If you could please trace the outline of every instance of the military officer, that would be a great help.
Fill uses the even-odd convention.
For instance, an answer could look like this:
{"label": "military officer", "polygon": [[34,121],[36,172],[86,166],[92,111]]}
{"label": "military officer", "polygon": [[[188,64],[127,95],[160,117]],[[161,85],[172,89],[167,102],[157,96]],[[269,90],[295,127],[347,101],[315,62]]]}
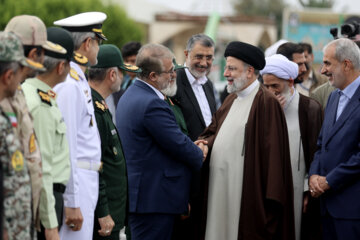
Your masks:
{"label": "military officer", "polygon": [[120,50],[115,45],[108,44],[100,46],[97,65],[93,66],[89,69],[89,82],[92,94],[96,120],[98,126],[101,139],[101,147],[102,153],[101,157],[103,165],[102,171],[100,173],[100,182],[99,197],[95,213],[95,223],[93,239],[119,239],[119,233],[125,224],[127,193],[127,185],[126,166],[120,140],[115,126],[112,120],[112,116],[104,100],[111,94],[120,90],[121,85],[123,78],[123,71],[127,71],[136,73],[140,71],[138,67],[130,65],[124,64]]}
{"label": "military officer", "polygon": [[25,81],[22,86],[29,109],[33,117],[35,132],[37,136],[42,156],[43,184],[40,201],[40,218],[42,226],[42,231],[38,233],[38,239],[59,239],[58,229],[61,227],[63,211],[63,194],[65,190],[65,186],[70,176],[70,162],[68,144],[66,137],[66,126],[56,102],[56,95],[52,88],[57,84],[64,81],[70,69],[70,61],[73,56],[74,46],[73,40],[71,34],[65,29],[55,27],[47,28],[48,39],[57,44],[64,47],[66,51],[62,53],[57,53],[45,51],[44,65],[47,70],[43,73],[39,74],[34,78],[30,78]]}
{"label": "military officer", "polygon": [[85,76],[86,64],[92,65],[96,65],[98,52],[101,41],[106,39],[101,29],[103,21],[106,19],[106,14],[99,12],[89,12],[79,14],[60,20],[53,23],[68,30],[71,34],[74,40],[75,51],[74,60],[70,62],[70,72],[65,81],[55,86],[54,90],[57,94],[57,103],[62,114],[67,128],[66,133],[69,145],[71,170],[69,182],[67,183],[64,195],[64,224],[60,231],[60,238],[68,240],[85,240],[92,239],[94,223],[94,213],[98,198],[99,183],[98,179],[99,175],[98,172],[101,165],[101,144],[95,117],[93,104],[91,94],[91,90]]}
{"label": "military officer", "polygon": [[[39,207],[40,193],[42,185],[42,176],[41,157],[38,143],[35,134],[33,126],[32,118],[27,107],[23,92],[20,87],[12,98],[4,98],[0,103],[6,113],[9,117],[13,126],[18,134],[23,151],[29,170],[31,178],[32,190],[33,218],[38,230],[40,230]],[[22,72],[25,78],[35,75],[38,71],[44,71],[45,69],[42,64],[45,49],[52,51],[59,52],[64,51],[64,49],[53,47],[56,46],[47,40],[46,26],[41,19],[35,16],[27,15],[20,15],[12,18],[5,27],[5,32],[13,32],[19,37],[23,45],[25,54],[35,67],[31,68],[25,67]]]}
{"label": "military officer", "polygon": [[[30,177],[28,172],[27,163],[24,159],[18,135],[16,134],[9,118],[5,113],[2,107],[0,107],[0,142],[1,180],[3,201],[0,205],[2,214],[1,219],[3,226],[0,226],[3,231],[0,236],[1,239],[27,240],[33,238],[31,203],[31,188]],[[21,41],[14,33],[4,32],[0,32],[0,100],[14,95],[20,83],[24,78],[22,74],[22,66],[36,68],[36,64],[32,65],[33,62],[25,58]]]}

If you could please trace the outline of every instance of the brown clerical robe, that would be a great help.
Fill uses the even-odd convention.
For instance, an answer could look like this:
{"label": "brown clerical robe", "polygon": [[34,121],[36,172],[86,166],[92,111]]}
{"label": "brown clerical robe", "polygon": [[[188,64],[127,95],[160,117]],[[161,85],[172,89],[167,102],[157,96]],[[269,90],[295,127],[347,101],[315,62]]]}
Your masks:
{"label": "brown clerical robe", "polygon": [[[321,128],[323,120],[323,116],[322,109],[321,105],[315,100],[300,94],[299,105],[298,114],[299,112],[299,118],[300,130],[304,154],[306,168],[306,172],[308,172],[315,153],[317,149],[317,144],[316,144]],[[322,239],[321,234],[321,226],[320,206],[319,199],[317,199],[310,197],[307,208],[307,212],[303,214],[302,218],[301,235],[301,240],[309,240]]]}
{"label": "brown clerical robe", "polygon": [[[238,239],[245,240],[266,240],[270,239],[285,240],[295,240],[293,200],[293,188],[287,128],[284,114],[280,105],[272,93],[267,90],[261,85],[256,95],[251,108],[245,131],[245,150],[243,180],[242,198],[239,224]],[[231,94],[226,99],[220,108],[214,115],[211,124],[206,128],[199,138],[206,139],[210,150],[219,131],[228,113],[233,102],[237,96],[236,94]],[[207,209],[207,184],[205,190],[204,209]],[[204,211],[202,231],[205,231],[206,217],[206,211]],[[204,174],[204,177],[208,179],[208,174]]]}

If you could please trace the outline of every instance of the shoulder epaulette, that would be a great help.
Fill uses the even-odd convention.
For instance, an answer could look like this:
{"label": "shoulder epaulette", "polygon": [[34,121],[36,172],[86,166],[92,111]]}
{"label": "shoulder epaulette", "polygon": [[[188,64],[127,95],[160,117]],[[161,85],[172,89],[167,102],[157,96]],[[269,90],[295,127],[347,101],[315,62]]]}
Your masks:
{"label": "shoulder epaulette", "polygon": [[77,81],[81,80],[80,79],[79,75],[78,74],[75,69],[71,68],[69,73],[71,77]]}
{"label": "shoulder epaulette", "polygon": [[95,101],[96,107],[104,112],[105,112],[105,106],[101,103],[99,101]]}
{"label": "shoulder epaulette", "polygon": [[39,89],[37,89],[37,91],[40,97],[41,101],[51,106],[52,106],[51,102],[50,97],[47,92],[45,92]]}

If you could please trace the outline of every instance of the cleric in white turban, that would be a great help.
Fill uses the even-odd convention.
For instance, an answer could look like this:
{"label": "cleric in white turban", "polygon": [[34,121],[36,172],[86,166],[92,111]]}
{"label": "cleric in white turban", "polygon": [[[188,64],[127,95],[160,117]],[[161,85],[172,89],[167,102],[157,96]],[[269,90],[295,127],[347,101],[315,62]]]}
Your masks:
{"label": "cleric in white turban", "polygon": [[269,57],[265,58],[266,64],[264,69],[260,71],[261,76],[262,75],[266,74],[270,74],[274,75],[279,78],[286,80],[292,79],[293,80],[297,77],[298,73],[298,66],[296,63],[289,60],[284,56],[280,54],[276,54]]}
{"label": "cleric in white turban", "polygon": [[[304,205],[304,210],[306,211],[309,194],[307,180],[307,173],[316,148],[316,141],[321,127],[322,117],[322,111],[320,105],[314,100],[297,92],[294,86],[294,80],[298,74],[298,66],[295,62],[290,61],[283,55],[277,54],[266,58],[266,64],[264,68],[260,73],[262,76],[264,85],[273,93],[275,94],[284,110],[288,132],[291,160],[294,195],[294,202],[295,228],[296,240],[300,240],[302,214]],[[309,210],[314,208],[309,206]]]}

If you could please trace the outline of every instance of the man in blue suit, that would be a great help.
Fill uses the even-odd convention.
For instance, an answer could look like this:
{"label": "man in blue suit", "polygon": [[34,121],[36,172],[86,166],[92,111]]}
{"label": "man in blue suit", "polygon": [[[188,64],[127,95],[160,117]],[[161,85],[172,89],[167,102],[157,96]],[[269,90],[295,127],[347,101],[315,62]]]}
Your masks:
{"label": "man in blue suit", "polygon": [[318,140],[318,150],[316,153],[309,172],[310,179],[309,183],[311,195],[315,197],[320,197],[323,229],[323,238],[327,240],[356,240],[360,239],[360,86],[360,51],[356,44],[350,40],[345,38],[334,40],[325,46],[324,51],[322,73],[329,77],[329,81],[338,89],[330,95],[325,112],[324,122]]}
{"label": "man in blue suit", "polygon": [[128,178],[129,208],[129,223],[133,240],[170,240],[175,216],[188,211],[188,201],[191,175],[191,171],[199,171],[202,165],[202,160],[206,156],[207,148],[204,140],[196,142],[197,146],[185,135],[181,131],[176,122],[175,117],[171,109],[164,99],[164,95],[160,91],[168,87],[176,78],[173,62],[174,56],[168,48],[157,44],[147,44],[140,49],[135,64],[143,70],[133,85],[129,87],[120,100],[117,107],[116,116],[117,126],[122,144],[127,166]]}

